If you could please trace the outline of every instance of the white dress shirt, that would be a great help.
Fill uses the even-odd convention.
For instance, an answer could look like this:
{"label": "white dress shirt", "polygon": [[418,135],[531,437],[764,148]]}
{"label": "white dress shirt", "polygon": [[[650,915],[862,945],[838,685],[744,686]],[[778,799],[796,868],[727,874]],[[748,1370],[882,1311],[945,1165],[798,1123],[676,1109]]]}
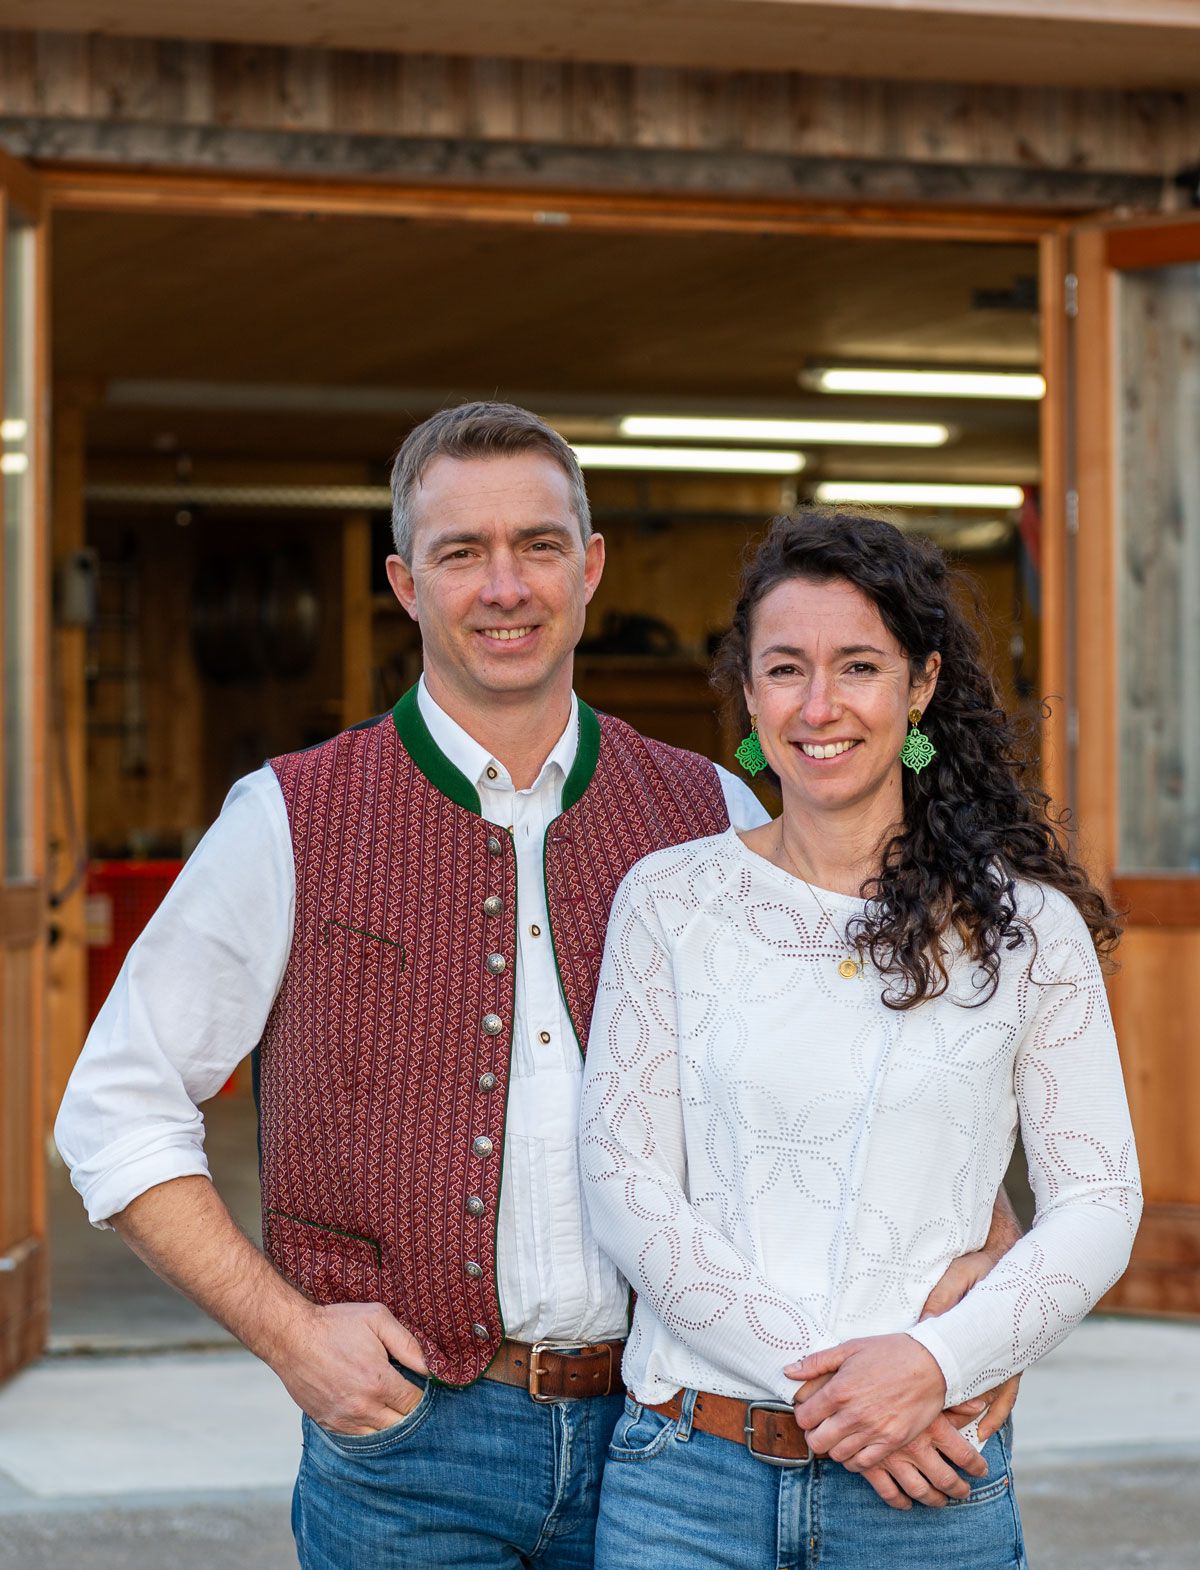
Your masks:
{"label": "white dress shirt", "polygon": [[[798,1387],[782,1371],[794,1358],[857,1337],[905,1331],[931,1351],[945,1376],[949,1406],[998,1384],[1052,1348],[1119,1277],[1128,1260],[1141,1203],[1133,1136],[1102,976],[1085,923],[1062,893],[1018,881],[1018,912],[1034,932],[1019,949],[1001,946],[997,989],[984,998],[971,960],[952,959],[948,991],[904,1012],[885,1007],[883,979],[869,966],[844,976],[847,923],[864,910],[863,901],[812,887],[749,850],[732,830],[649,855],[628,874],[613,905],[590,1037],[581,1116],[582,1173],[597,1237],[639,1293],[623,1372],[636,1399],[657,1404],[684,1386],[745,1398],[790,1399]],[[948,1312],[917,1324],[926,1297],[951,1261],[983,1244],[1019,1122],[1037,1207],[1034,1225],[992,1272]]]}
{"label": "white dress shirt", "polygon": [[[55,1136],[93,1223],[99,1227],[146,1189],[178,1176],[208,1173],[199,1103],[216,1093],[238,1062],[258,1044],[288,962],[294,921],[294,855],[285,805],[275,772],[267,766],[235,783],[217,821],[206,834],[131,951],[87,1039],[58,1114]],[[578,746],[578,704],[573,694],[569,722],[531,787],[516,791],[505,767],[433,702],[422,679],[417,690],[421,715],[438,747],[478,790],[484,820],[511,829],[517,858],[518,926],[514,1029],[497,1252],[499,1298],[507,1335],[517,1339],[592,1340],[625,1334],[628,1297],[625,1282],[594,1242],[582,1201],[577,1134],[582,1061],[560,987],[549,931],[543,868],[545,831],[561,809],[561,794]],[[744,783],[717,768],[732,823],[749,828],[768,816]]]}

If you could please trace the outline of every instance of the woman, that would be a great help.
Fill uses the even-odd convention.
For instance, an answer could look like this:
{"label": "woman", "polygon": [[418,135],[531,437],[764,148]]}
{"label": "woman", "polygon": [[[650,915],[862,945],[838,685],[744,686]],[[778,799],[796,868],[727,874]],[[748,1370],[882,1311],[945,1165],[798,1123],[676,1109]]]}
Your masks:
{"label": "woman", "polygon": [[[1005,1427],[982,1446],[988,1473],[947,1508],[901,1511],[908,1456],[943,1412],[991,1388],[1055,1346],[1124,1270],[1141,1207],[1132,1136],[1099,963],[1119,937],[1113,912],[1066,847],[1040,791],[1023,779],[1014,738],[940,552],[868,516],[816,513],[778,520],[747,570],[719,670],[745,701],[753,730],[740,756],[760,754],[781,785],[782,816],[741,836],[733,830],[651,855],[630,871],[613,908],[588,1054],[581,1135],[587,1196],[598,1239],[639,1293],[623,1369],[630,1396],[608,1453],[597,1547],[597,1570],[793,1567],[1014,1567],[1025,1563]],[[1020,1122],[1037,1208],[1033,1229],[954,1309],[918,1324],[922,1302],[949,1260],[981,1245]]]}

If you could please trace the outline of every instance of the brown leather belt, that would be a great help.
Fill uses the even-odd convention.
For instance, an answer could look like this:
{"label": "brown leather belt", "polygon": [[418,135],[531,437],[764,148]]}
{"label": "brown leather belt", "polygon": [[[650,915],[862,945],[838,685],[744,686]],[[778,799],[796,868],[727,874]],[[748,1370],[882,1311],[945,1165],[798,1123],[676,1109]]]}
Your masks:
{"label": "brown leather belt", "polygon": [[[704,1432],[745,1446],[754,1457],[770,1465],[792,1467],[805,1464],[811,1456],[804,1432],[795,1421],[794,1410],[790,1404],[764,1401],[746,1401],[705,1392],[696,1395],[692,1415],[692,1426]],[[649,1408],[672,1419],[681,1418],[684,1394],[682,1390],[664,1403]]]}
{"label": "brown leather belt", "polygon": [[571,1344],[548,1342],[527,1343],[505,1339],[483,1377],[526,1389],[535,1402],[548,1402],[624,1393],[620,1371],[624,1341]]}

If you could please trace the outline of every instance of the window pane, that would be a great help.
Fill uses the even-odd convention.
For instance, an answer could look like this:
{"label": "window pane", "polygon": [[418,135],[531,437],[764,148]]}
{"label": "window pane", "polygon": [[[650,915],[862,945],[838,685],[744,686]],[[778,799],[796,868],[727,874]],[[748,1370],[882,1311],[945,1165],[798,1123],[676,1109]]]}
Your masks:
{"label": "window pane", "polygon": [[1123,871],[1200,872],[1200,263],[1120,274],[1118,278],[1118,537],[1120,866]]}
{"label": "window pane", "polygon": [[32,732],[33,714],[34,542],[32,450],[33,420],[33,289],[34,235],[32,229],[10,214],[4,244],[4,395],[0,455],[3,484],[4,544],[4,822],[5,872],[8,879],[30,876],[35,865],[32,841]]}

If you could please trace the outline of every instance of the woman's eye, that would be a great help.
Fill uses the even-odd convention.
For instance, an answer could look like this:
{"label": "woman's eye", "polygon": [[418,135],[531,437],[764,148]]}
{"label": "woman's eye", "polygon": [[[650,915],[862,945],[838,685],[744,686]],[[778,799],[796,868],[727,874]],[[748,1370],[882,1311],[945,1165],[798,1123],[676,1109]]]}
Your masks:
{"label": "woman's eye", "polygon": [[790,664],[781,664],[769,668],[767,675],[774,677],[779,677],[793,675],[797,673],[797,666]]}
{"label": "woman's eye", "polygon": [[858,674],[871,674],[877,672],[877,667],[868,662],[855,662],[848,668],[851,673]]}

